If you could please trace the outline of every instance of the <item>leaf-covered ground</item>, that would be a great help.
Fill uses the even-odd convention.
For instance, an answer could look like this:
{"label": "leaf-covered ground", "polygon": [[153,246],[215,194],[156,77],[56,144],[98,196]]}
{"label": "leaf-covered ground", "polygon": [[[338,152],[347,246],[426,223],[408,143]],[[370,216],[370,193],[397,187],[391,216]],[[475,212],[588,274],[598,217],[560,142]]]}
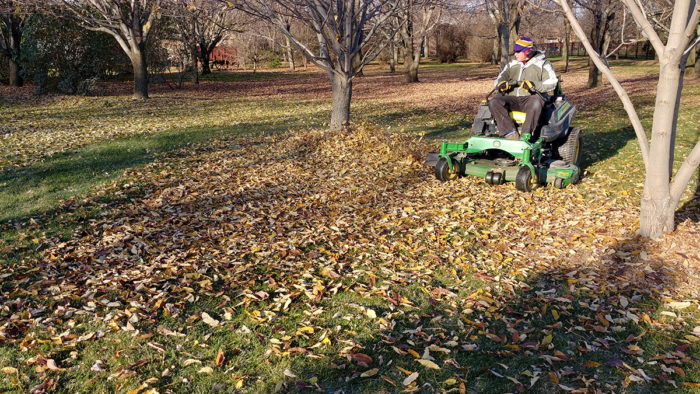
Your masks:
{"label": "leaf-covered ground", "polygon": [[[40,104],[6,104],[14,114],[43,110],[60,120],[72,99],[81,122],[67,114],[54,133],[37,118],[34,131],[15,118],[13,135],[42,131],[56,153],[96,141],[142,132],[155,134],[178,127],[221,127],[230,122],[271,124],[250,134],[216,133],[209,139],[155,158],[89,193],[64,201],[55,213],[1,223],[4,234],[0,321],[0,391],[107,391],[376,392],[380,391],[513,392],[695,391],[700,383],[700,313],[696,289],[700,256],[697,200],[686,197],[677,232],[655,243],[638,238],[639,160],[622,112],[603,103],[608,92],[605,87],[578,95],[586,146],[586,176],[580,184],[560,191],[546,186],[526,195],[510,184],[491,188],[480,179],[466,178],[450,183],[438,182],[423,162],[426,152],[435,150],[436,143],[401,129],[443,136],[459,135],[469,125],[459,116],[481,98],[470,91],[487,91],[493,69],[437,67],[425,70],[422,84],[408,87],[382,72],[365,77],[383,82],[382,88],[359,82],[355,118],[367,120],[345,133],[330,133],[316,126],[327,115],[326,89],[305,89],[323,79],[316,75],[283,76],[246,89],[246,82],[213,81],[207,90],[163,92],[143,107],[121,97],[55,98]],[[30,167],[51,158],[28,138],[7,137],[18,154],[7,155],[8,167]],[[583,71],[572,74],[572,92],[579,92]],[[685,131],[679,138],[681,152],[694,138]],[[683,131],[698,112],[682,112]],[[690,85],[688,102],[697,103],[697,85]],[[638,74],[628,73],[631,88]],[[105,110],[118,121],[105,121]],[[117,110],[102,103],[119,102]],[[291,100],[303,91],[302,101]]]}

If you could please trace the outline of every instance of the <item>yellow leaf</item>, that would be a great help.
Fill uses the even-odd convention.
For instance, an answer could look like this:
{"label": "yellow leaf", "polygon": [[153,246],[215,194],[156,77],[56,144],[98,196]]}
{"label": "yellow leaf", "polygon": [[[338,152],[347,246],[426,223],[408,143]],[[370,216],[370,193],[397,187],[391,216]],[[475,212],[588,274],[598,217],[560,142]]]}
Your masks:
{"label": "yellow leaf", "polygon": [[549,377],[552,382],[556,385],[557,384],[559,384],[559,379],[555,373],[553,372],[549,372]]}
{"label": "yellow leaf", "polygon": [[440,367],[435,363],[429,360],[420,359],[416,360],[416,361],[423,365],[425,367],[431,369],[440,369]]}
{"label": "yellow leaf", "polygon": [[414,350],[410,349],[407,349],[407,352],[414,356],[415,358],[419,358],[421,357],[419,353]]}
{"label": "yellow leaf", "polygon": [[238,380],[237,382],[236,380],[235,387],[237,389],[241,389],[243,387],[244,383],[244,381],[242,380]]}
{"label": "yellow leaf", "polygon": [[558,320],[559,319],[559,315],[558,311],[557,311],[553,309],[552,308],[551,312],[555,320]]}
{"label": "yellow leaf", "polygon": [[363,372],[360,376],[364,378],[373,376],[377,374],[379,370],[378,368],[374,368],[367,371]]}
{"label": "yellow leaf", "polygon": [[552,341],[552,335],[550,334],[546,336],[545,336],[542,341],[541,345],[547,345],[551,343]]}
{"label": "yellow leaf", "polygon": [[17,374],[18,372],[18,370],[16,368],[12,367],[3,367],[2,370],[3,373],[8,374]]}
{"label": "yellow leaf", "polygon": [[312,334],[314,333],[314,329],[313,327],[305,326],[307,327],[303,327],[298,330],[297,335],[298,335],[301,333]]}
{"label": "yellow leaf", "polygon": [[396,366],[396,368],[407,375],[410,375],[414,372],[405,369],[399,366]]}

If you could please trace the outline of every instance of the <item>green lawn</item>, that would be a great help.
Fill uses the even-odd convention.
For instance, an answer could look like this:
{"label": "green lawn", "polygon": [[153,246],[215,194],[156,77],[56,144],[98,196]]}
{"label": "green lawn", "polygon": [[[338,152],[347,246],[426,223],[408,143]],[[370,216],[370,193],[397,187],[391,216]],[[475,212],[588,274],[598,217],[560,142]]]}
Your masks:
{"label": "green lawn", "polygon": [[[562,191],[548,186],[524,195],[510,184],[491,188],[481,180],[465,178],[447,185],[437,181],[421,161],[442,139],[461,140],[468,136],[473,113],[428,109],[419,103],[383,101],[382,94],[353,102],[354,131],[333,134],[323,131],[331,108],[326,98],[240,96],[218,91],[189,98],[177,91],[157,93],[145,104],[122,97],[57,98],[42,103],[1,104],[3,130],[0,182],[0,369],[0,392],[23,392],[39,386],[62,392],[148,391],[295,392],[402,392],[585,392],[589,391],[695,392],[700,384],[700,312],[697,301],[675,290],[678,284],[653,245],[635,235],[642,178],[638,144],[618,101],[584,102],[575,122],[584,131],[584,180]],[[683,158],[698,139],[696,105],[685,105],[680,113],[676,155]],[[426,75],[468,74],[489,76],[474,64],[425,66]],[[252,80],[239,74],[216,73],[204,81],[230,84],[232,91]],[[653,100],[641,93],[633,96],[646,127],[650,124]],[[309,77],[273,73],[253,80],[262,83],[294,83]],[[700,84],[687,84],[683,99],[698,104]],[[695,178],[684,198],[685,210],[698,209],[691,200],[699,182]],[[614,66],[636,75],[644,66],[622,63]]]}

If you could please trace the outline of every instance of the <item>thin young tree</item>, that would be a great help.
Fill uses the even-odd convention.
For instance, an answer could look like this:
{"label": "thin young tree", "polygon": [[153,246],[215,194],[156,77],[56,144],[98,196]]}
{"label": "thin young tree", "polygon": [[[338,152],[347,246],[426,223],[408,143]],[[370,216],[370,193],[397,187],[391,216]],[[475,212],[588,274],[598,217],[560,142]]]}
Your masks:
{"label": "thin young tree", "polygon": [[[674,230],[675,211],[683,193],[700,163],[700,142],[698,142],[681,164],[679,169],[673,174],[673,152],[675,148],[675,135],[683,85],[683,77],[688,57],[700,41],[694,38],[700,17],[700,5],[694,0],[675,0],[674,4],[665,1],[661,4],[653,2],[644,3],[638,0],[621,0],[649,40],[659,58],[659,72],[650,141],[647,136],[632,102],[624,89],[588,39],[571,8],[565,0],[554,0],[562,7],[576,34],[584,45],[591,59],[599,70],[605,75],[620,98],[633,126],[640,148],[645,171],[645,179],[640,208],[640,234],[646,237],[655,238]],[[664,7],[670,7],[670,19],[668,25],[660,27],[657,10]]]}
{"label": "thin young tree", "polygon": [[134,98],[143,99],[148,98],[148,85],[149,81],[147,65],[146,48],[147,40],[158,18],[164,0],[54,0],[80,25],[89,30],[107,33],[115,39],[131,61],[134,75]]}
{"label": "thin young tree", "polygon": [[[338,130],[348,127],[350,120],[350,110],[353,80],[371,60],[377,57],[388,41],[381,36],[380,28],[388,25],[391,17],[395,15],[403,3],[393,0],[242,0],[234,2],[226,1],[228,5],[245,11],[271,24],[288,37],[302,55],[328,73],[332,88],[332,111],[330,123],[330,130]],[[318,52],[312,50],[298,35],[286,28],[288,17],[296,20],[313,31],[318,42]]]}

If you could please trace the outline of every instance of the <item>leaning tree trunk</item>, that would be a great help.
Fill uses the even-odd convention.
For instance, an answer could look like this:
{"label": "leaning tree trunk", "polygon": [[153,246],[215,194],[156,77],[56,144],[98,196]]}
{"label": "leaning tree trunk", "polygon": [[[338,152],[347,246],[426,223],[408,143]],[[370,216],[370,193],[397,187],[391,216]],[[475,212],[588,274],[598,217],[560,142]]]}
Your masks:
{"label": "leaning tree trunk", "polygon": [[352,90],[352,80],[346,75],[329,72],[329,76],[331,80],[332,88],[332,112],[330,125],[330,129],[334,131],[345,129],[349,126],[350,118],[350,109]]}
{"label": "leaning tree trunk", "polygon": [[131,51],[130,56],[133,68],[134,76],[134,90],[133,97],[136,99],[148,99],[148,75],[146,58],[145,51],[138,49]]}
{"label": "leaning tree trunk", "polygon": [[674,107],[680,86],[680,73],[677,68],[671,67],[668,58],[660,59],[661,63],[652,127],[652,135],[649,154],[649,163],[641,202],[640,219],[640,234],[645,237],[655,238],[674,230],[674,216],[676,205],[671,199],[669,179],[669,162],[674,114]]}
{"label": "leaning tree trunk", "polygon": [[[694,74],[694,78],[699,79],[700,79],[700,44],[695,46],[695,55]],[[696,29],[696,37],[700,37],[700,24],[699,24]],[[700,188],[700,182],[699,184],[698,188],[699,186]]]}

